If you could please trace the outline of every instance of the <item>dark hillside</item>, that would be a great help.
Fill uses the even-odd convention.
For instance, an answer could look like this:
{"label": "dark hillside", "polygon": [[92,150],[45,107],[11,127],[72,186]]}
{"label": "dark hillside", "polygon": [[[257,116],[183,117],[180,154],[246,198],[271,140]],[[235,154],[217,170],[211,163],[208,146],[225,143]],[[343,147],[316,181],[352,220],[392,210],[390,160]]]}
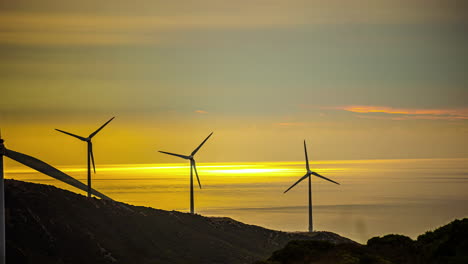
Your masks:
{"label": "dark hillside", "polygon": [[271,230],[256,226],[244,224],[228,218],[220,218],[206,217],[173,211],[166,211],[91,198],[46,185],[28,183],[14,180],[5,180],[6,207],[7,263],[149,263],[250,263],[255,260],[267,258],[272,252],[285,246],[287,242],[297,239],[330,241],[332,243],[355,243],[350,240],[329,232],[303,233],[289,233]]}

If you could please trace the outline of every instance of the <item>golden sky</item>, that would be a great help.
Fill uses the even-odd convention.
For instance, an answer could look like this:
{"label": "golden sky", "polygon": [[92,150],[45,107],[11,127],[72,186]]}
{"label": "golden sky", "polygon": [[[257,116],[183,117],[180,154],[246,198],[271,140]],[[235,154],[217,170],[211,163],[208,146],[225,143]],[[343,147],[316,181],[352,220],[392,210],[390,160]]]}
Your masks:
{"label": "golden sky", "polygon": [[39,157],[54,164],[77,164],[85,161],[85,144],[55,131],[56,127],[85,137],[112,116],[118,117],[93,140],[97,164],[177,162],[174,158],[156,152],[160,150],[189,154],[211,131],[215,133],[198,155],[204,162],[303,160],[301,141],[307,139],[311,159],[447,158],[468,157],[468,78],[466,73],[468,57],[468,34],[467,5],[459,1],[392,1],[388,0],[330,1],[259,1],[98,1],[17,0],[0,2],[0,78],[1,84],[0,127],[8,148]]}

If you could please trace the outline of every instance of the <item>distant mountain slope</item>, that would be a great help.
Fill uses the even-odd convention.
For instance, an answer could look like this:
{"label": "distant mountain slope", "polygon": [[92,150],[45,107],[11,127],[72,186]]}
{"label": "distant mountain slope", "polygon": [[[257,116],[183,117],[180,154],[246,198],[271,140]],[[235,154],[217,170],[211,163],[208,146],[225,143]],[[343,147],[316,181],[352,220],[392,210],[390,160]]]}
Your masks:
{"label": "distant mountain slope", "polygon": [[350,240],[329,232],[301,233],[289,233],[271,230],[256,226],[244,224],[228,218],[206,217],[173,211],[167,211],[144,207],[133,206],[121,203],[90,198],[51,186],[11,180],[5,180],[6,215],[7,263],[88,263],[92,264],[107,263],[133,263],[137,264],[154,263],[251,263],[255,260],[267,258],[272,252],[285,246],[288,241],[300,239],[329,241],[334,244],[341,243],[355,243]]}
{"label": "distant mountain slope", "polygon": [[366,245],[352,244],[333,244],[326,241],[310,241],[299,240],[289,242],[286,247],[273,253],[273,255],[266,261],[260,261],[255,263],[260,264],[296,264],[303,263],[326,264],[358,264],[362,263],[371,264],[464,264],[468,263],[468,218],[460,220],[456,220],[444,226],[420,236],[414,241],[408,237],[400,235],[387,235],[383,237],[375,237],[370,239]]}

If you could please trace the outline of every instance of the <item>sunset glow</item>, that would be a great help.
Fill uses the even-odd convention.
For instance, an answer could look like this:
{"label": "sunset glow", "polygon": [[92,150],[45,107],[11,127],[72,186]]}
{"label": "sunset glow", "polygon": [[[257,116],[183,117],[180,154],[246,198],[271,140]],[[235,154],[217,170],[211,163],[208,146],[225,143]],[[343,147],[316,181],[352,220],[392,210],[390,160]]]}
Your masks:
{"label": "sunset glow", "polygon": [[[103,199],[109,198],[132,205],[211,216],[229,217],[251,225],[286,231],[320,230],[334,232],[363,243],[373,236],[396,233],[413,237],[457,218],[468,216],[468,29],[467,3],[455,0],[348,0],[236,0],[163,1],[159,0],[82,0],[78,1],[36,0],[0,1],[0,127],[5,149],[25,154],[40,160],[3,155],[6,178],[51,185],[84,195],[91,197],[90,184]],[[31,168],[47,173],[44,162],[66,173],[41,174]],[[307,223],[314,209],[314,227]],[[197,170],[200,181],[194,173],[191,183],[191,167]],[[310,163],[310,172],[306,167],[305,154]],[[303,180],[286,192],[299,179]],[[33,252],[19,249],[14,252]]]}

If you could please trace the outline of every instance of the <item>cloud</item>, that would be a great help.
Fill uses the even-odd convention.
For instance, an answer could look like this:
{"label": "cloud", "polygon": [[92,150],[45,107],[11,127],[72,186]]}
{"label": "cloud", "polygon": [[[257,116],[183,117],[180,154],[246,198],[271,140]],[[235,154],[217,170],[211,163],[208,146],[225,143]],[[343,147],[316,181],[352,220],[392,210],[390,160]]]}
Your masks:
{"label": "cloud", "polygon": [[385,120],[468,120],[468,117],[461,117],[455,116],[457,117],[443,116],[397,116],[399,117],[391,116],[376,116],[356,115],[356,117],[363,119]]}
{"label": "cloud", "polygon": [[196,110],[195,113],[202,114],[206,114],[209,112],[202,110]]}
{"label": "cloud", "polygon": [[[423,109],[401,108],[397,108],[386,106],[372,106],[354,105],[349,106],[340,106],[333,109],[337,109],[355,113],[366,114],[371,114],[369,115],[358,115],[359,118],[374,119],[408,120],[422,119],[427,120],[468,120],[468,108],[448,109]],[[388,116],[376,115],[372,114],[385,114]]]}
{"label": "cloud", "polygon": [[466,109],[462,110],[458,109],[416,109],[400,108],[396,108],[384,106],[361,106],[353,105],[351,106],[344,106],[342,109],[347,111],[359,113],[378,113],[399,114],[422,115],[460,115],[464,110],[466,115]]}

